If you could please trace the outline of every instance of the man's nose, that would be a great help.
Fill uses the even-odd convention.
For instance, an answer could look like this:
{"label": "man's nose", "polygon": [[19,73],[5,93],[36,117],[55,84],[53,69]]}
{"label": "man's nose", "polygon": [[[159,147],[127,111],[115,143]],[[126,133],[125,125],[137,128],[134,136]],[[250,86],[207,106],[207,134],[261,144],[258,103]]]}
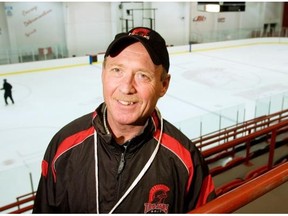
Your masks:
{"label": "man's nose", "polygon": [[134,75],[129,73],[128,74],[124,74],[126,75],[121,79],[121,85],[120,89],[122,93],[127,94],[132,94],[136,92],[135,86],[135,82]]}

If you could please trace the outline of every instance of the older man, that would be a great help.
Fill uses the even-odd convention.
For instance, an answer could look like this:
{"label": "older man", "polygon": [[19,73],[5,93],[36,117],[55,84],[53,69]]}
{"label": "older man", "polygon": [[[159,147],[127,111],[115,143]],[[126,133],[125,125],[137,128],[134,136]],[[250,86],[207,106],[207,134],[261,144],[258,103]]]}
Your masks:
{"label": "older man", "polygon": [[166,94],[170,82],[169,65],[169,56],[164,39],[156,32],[151,29],[141,27],[132,29],[127,33],[119,33],[109,46],[106,52],[103,64],[102,77],[104,101],[95,111],[73,121],[61,129],[52,139],[45,154],[42,166],[42,173],[35,202],[33,213],[150,213],[185,213],[206,203],[215,197],[214,186],[207,166],[198,150],[187,137],[170,123],[162,118],[160,112],[156,107],[158,100]]}

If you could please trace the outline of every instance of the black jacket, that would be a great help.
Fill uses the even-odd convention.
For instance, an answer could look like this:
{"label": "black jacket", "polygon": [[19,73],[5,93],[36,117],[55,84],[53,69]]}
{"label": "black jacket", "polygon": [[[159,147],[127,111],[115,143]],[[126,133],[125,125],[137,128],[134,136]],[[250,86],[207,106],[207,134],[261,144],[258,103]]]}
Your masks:
{"label": "black jacket", "polygon": [[[113,213],[185,213],[204,204],[215,197],[214,186],[208,169],[200,153],[190,140],[171,124],[165,120],[161,123],[161,118],[155,109],[143,133],[121,146],[114,142],[111,135],[106,133],[103,123],[103,103],[94,112],[78,118],[61,129],[52,139],[46,151],[42,165],[42,173],[37,192],[33,213],[108,213],[114,208]],[[146,163],[147,170],[131,190],[126,195],[122,197],[141,171]],[[147,162],[155,150],[156,155],[151,164]],[[160,136],[159,149],[156,149]],[[124,199],[115,206],[120,198]],[[163,132],[161,137],[161,124],[163,127]]]}
{"label": "black jacket", "polygon": [[10,83],[6,82],[4,82],[3,87],[4,88],[0,89],[5,91],[4,94],[9,96],[10,94],[11,96],[12,90],[12,85]]}

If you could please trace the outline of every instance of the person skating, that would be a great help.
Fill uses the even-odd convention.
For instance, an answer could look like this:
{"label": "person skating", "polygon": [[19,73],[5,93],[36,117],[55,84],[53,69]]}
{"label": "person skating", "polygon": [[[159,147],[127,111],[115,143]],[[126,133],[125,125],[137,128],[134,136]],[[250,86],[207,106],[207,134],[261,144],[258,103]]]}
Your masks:
{"label": "person skating", "polygon": [[6,79],[4,79],[3,88],[0,90],[4,90],[4,100],[6,105],[8,105],[8,97],[11,101],[13,105],[14,104],[14,100],[12,94],[12,85],[6,81],[8,80]]}

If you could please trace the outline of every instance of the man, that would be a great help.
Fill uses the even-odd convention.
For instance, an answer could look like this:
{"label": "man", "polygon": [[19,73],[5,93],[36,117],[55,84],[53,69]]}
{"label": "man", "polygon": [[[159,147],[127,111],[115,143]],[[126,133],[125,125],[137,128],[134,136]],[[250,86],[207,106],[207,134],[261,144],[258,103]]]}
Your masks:
{"label": "man", "polygon": [[12,95],[12,85],[6,81],[8,80],[6,79],[4,79],[3,88],[0,90],[4,90],[4,96],[5,104],[8,105],[8,103],[7,99],[9,98],[14,105],[14,101]]}
{"label": "man", "polygon": [[42,173],[34,206],[33,213],[167,213],[185,213],[206,203],[215,197],[214,186],[208,169],[200,153],[187,137],[167,121],[161,118],[160,112],[156,107],[158,99],[166,94],[170,82],[168,53],[164,39],[156,32],[150,29],[141,27],[132,29],[127,33],[121,33],[117,35],[106,51],[103,64],[102,75],[104,102],[92,113],[88,114],[73,121],[60,130],[52,139],[46,152],[42,164]]}

